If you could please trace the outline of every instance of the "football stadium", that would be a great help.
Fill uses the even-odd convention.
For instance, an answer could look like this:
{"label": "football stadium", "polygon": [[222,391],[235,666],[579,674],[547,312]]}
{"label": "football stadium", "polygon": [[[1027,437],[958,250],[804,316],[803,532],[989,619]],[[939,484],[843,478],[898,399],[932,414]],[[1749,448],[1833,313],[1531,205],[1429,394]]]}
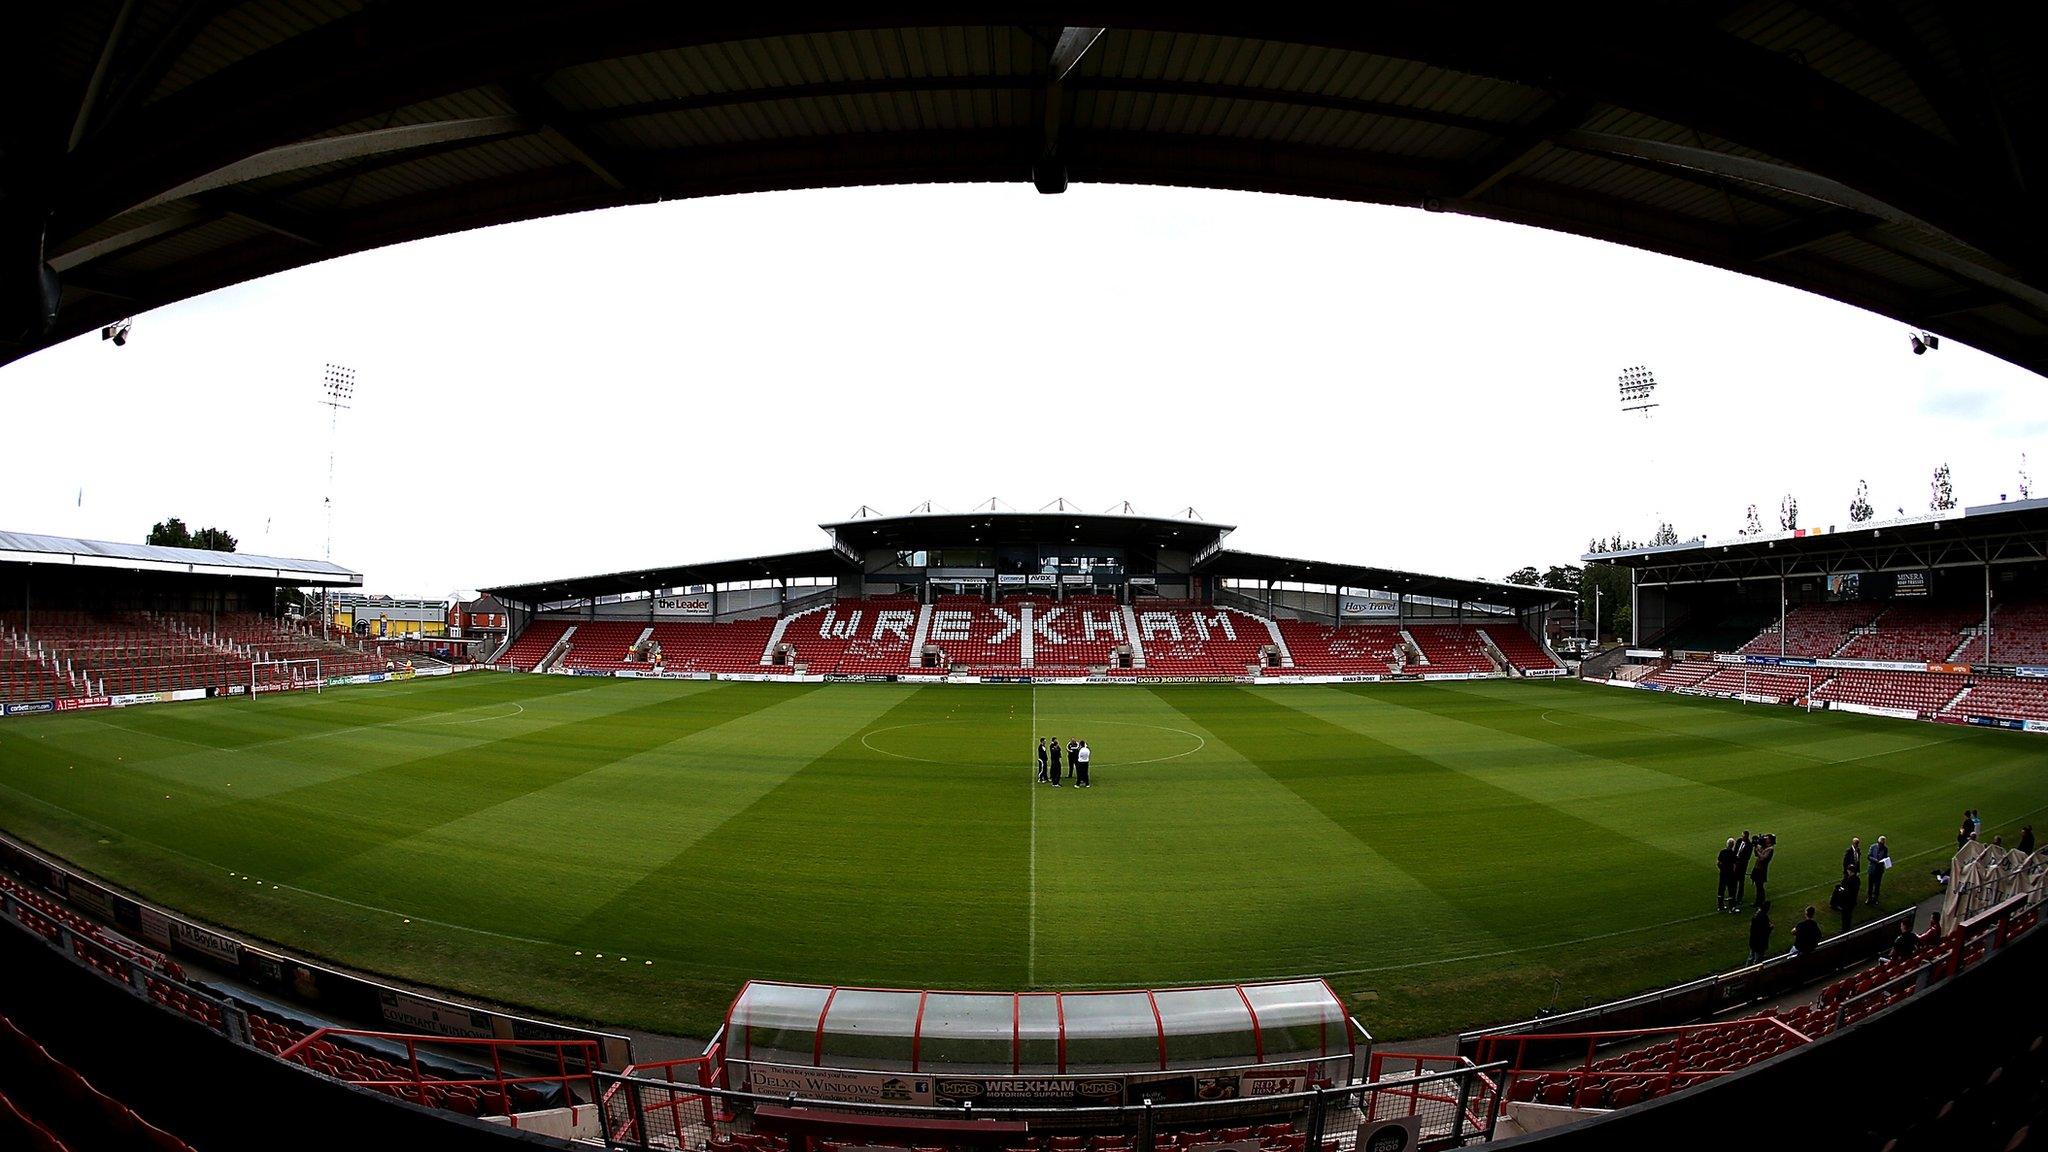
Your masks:
{"label": "football stadium", "polygon": [[[1853,509],[1847,521],[1682,540],[1592,542],[1565,578],[1464,579],[1381,562],[1329,501],[1310,557],[1238,548],[1239,526],[1182,513],[934,506],[787,524],[811,548],[721,559],[646,519],[674,563],[577,573],[584,523],[548,526],[562,575],[510,582],[481,570],[458,598],[391,597],[349,563],[242,551],[206,530],[129,543],[0,526],[0,1147],[29,1149],[596,1148],[690,1152],[1371,1152],[1480,1146],[1622,1149],[1761,1139],[1860,1149],[2032,1148],[2048,1082],[2040,823],[2048,800],[2048,499],[1947,499],[1944,464],[1928,511]],[[1412,206],[1562,231],[1738,271],[1913,324],[1916,357],[1953,339],[2036,373],[2048,364],[2048,273],[2038,251],[2038,79],[2003,11],[1980,6],[1761,4],[1554,17],[1397,4],[1356,28],[1314,14],[1024,13],[759,14],[736,24],[661,5],[378,6],[113,0],[38,13],[7,142],[8,309],[0,354],[22,360],[93,328],[124,345],[131,315],[341,255],[541,216],[732,193],[926,182],[1182,185]],[[1360,487],[1533,460],[1460,459],[1454,424],[1423,415],[1398,431],[1413,453]],[[563,420],[567,483],[601,501],[646,479],[605,469],[616,439]],[[804,460],[817,520],[861,489],[862,455]],[[460,559],[479,504],[421,524],[405,546]],[[1291,476],[1266,458],[1244,500],[1246,530]],[[1188,470],[1185,444],[1147,428],[1127,446]],[[431,474],[485,502],[491,468]],[[1744,444],[1678,474],[1760,466]],[[354,376],[329,367],[328,419],[348,403]],[[1447,525],[1513,513],[1445,507]],[[1580,533],[1569,506],[1535,513]]]}

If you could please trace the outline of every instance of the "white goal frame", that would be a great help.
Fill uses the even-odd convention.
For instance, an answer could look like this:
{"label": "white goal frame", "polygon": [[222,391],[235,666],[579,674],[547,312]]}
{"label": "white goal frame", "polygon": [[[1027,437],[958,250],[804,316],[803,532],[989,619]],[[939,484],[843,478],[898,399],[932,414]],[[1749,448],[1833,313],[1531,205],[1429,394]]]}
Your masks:
{"label": "white goal frame", "polygon": [[[285,691],[309,688],[317,693],[325,689],[320,658],[292,658],[251,661],[249,692],[252,697],[267,691]],[[276,668],[285,671],[284,683],[265,686],[260,679],[264,668]],[[310,669],[310,679],[302,680],[293,674],[294,669]]]}

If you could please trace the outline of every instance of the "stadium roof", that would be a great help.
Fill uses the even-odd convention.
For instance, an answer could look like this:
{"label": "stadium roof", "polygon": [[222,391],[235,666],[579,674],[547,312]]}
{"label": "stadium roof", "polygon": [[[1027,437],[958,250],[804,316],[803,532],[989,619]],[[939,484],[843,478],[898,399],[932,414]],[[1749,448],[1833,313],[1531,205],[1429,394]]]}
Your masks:
{"label": "stadium roof", "polygon": [[1605,552],[1587,553],[1582,560],[1620,565],[1670,582],[1823,574],[1837,572],[1892,571],[2048,560],[2048,499],[2029,499],[1870,521]]}
{"label": "stadium roof", "polygon": [[[1069,25],[1067,6],[951,7],[709,8],[660,0],[372,4],[307,0],[43,0],[0,17],[19,47],[0,126],[7,167],[0,276],[25,287],[38,247],[62,283],[55,328],[0,347],[1,360],[169,301],[337,255],[425,236],[585,209],[733,192],[888,183],[1031,180],[1048,192],[1075,180],[1243,189],[1385,203],[1489,217],[1625,243],[1811,290],[1958,338],[2037,371],[2048,369],[2048,233],[2042,230],[2048,139],[2041,131],[2040,6],[1904,0],[1557,6],[1394,0],[1358,13],[1328,6],[1124,5],[1100,27]],[[12,292],[0,340],[29,323],[32,293]]]}
{"label": "stadium roof", "polygon": [[637,569],[604,574],[484,587],[482,593],[529,606],[588,598],[646,592],[653,589],[771,579],[824,578],[858,570],[846,556],[830,548],[721,561]]}
{"label": "stadium roof", "polygon": [[1235,527],[1189,518],[1155,517],[1131,514],[1091,514],[1068,511],[1023,513],[990,511],[975,513],[925,513],[894,517],[859,518],[819,526],[853,548],[938,548],[979,544],[1066,543],[1084,539],[1091,544],[1150,549],[1170,548],[1195,554],[1232,532]]}
{"label": "stadium roof", "polygon": [[1206,575],[1225,578],[1289,581],[1389,592],[1463,602],[1501,605],[1516,608],[1534,607],[1577,598],[1577,593],[1543,587],[1434,576],[1377,567],[1283,557],[1224,549],[1200,569]]}
{"label": "stadium roof", "polygon": [[292,584],[328,586],[361,585],[364,577],[330,561],[281,558],[243,553],[122,543],[0,531],[0,562],[129,569],[134,571],[265,578]]}

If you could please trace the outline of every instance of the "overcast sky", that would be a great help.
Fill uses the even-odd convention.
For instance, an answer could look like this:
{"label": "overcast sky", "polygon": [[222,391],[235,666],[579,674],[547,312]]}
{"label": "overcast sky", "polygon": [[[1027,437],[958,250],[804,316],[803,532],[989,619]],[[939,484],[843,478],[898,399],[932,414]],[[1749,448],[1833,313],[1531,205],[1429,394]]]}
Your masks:
{"label": "overcast sky", "polygon": [[[1788,491],[1807,525],[1842,522],[1857,478],[1868,478],[1880,515],[1926,510],[1931,469],[1946,459],[1966,504],[2014,496],[2023,451],[2048,478],[2048,382],[1958,343],[1915,358],[1903,324],[1761,281],[1594,241],[1452,215],[1266,195],[1076,184],[1065,196],[1040,196],[1024,185],[881,188],[746,195],[593,213],[477,231],[331,261],[141,315],[125,349],[85,337],[0,369],[9,433],[0,460],[0,528],[134,542],[164,516],[228,529],[248,553],[323,555],[328,413],[317,404],[324,361],[358,370],[358,403],[340,418],[333,556],[393,595],[439,595],[479,585],[820,546],[816,525],[867,505],[895,515],[925,500],[962,512],[993,496],[1026,511],[1062,496],[1093,512],[1122,504],[1236,524],[1235,547],[1479,578],[1575,559],[1591,535],[1649,536],[1661,516],[1685,535],[1729,536],[1755,502],[1770,527]],[[1655,371],[1662,405],[1648,420],[1618,411],[1616,375],[1637,363]]]}

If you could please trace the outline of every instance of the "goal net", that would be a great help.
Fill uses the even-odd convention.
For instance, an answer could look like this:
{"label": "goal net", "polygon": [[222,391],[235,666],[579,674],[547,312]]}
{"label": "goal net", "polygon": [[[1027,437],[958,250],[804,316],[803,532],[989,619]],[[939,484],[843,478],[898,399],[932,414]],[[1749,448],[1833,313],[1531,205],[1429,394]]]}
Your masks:
{"label": "goal net", "polygon": [[255,661],[251,662],[250,691],[252,695],[281,691],[306,690],[321,691],[324,685],[320,661],[317,657]]}

